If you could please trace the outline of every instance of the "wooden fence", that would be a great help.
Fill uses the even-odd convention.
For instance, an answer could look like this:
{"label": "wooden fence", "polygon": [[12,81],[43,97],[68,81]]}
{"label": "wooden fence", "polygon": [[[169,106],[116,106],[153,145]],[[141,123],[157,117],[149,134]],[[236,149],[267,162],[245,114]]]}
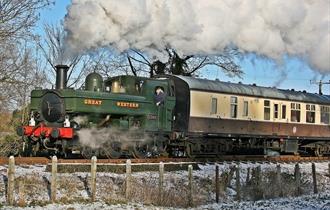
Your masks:
{"label": "wooden fence", "polygon": [[[15,205],[15,196],[14,192],[15,186],[15,160],[12,155],[9,159],[8,171],[7,172],[8,176],[7,187],[7,205]],[[57,201],[56,194],[58,190],[57,167],[57,156],[52,157],[50,187],[50,202],[54,203]],[[90,185],[90,199],[92,202],[96,201],[97,181],[97,158],[93,157],[91,160],[91,169],[90,173],[91,178]],[[238,164],[233,167],[233,172],[229,177],[229,183],[233,177],[236,179],[235,185],[236,195],[235,199],[239,202],[242,198],[241,186],[242,186],[240,174],[241,174],[240,165]],[[126,160],[125,193],[125,197],[128,202],[130,200],[132,187],[132,169],[131,160]],[[193,187],[194,183],[193,176],[193,169],[192,165],[188,165],[188,171],[187,202],[187,206],[194,206],[193,193]],[[158,204],[162,206],[164,193],[164,163],[160,162],[159,164],[158,199]],[[246,182],[250,180],[252,176],[254,177],[253,184],[258,189],[262,180],[261,167],[259,166],[253,170],[247,169]],[[220,187],[221,179],[219,165],[215,165],[215,189],[214,187],[215,200],[218,204],[220,195]],[[295,188],[296,195],[301,195],[301,172],[299,164],[296,164],[294,171]],[[17,204],[21,206],[25,206],[25,187],[21,179],[18,182],[18,199]],[[276,167],[276,186],[278,190],[276,195],[279,197],[284,193],[281,192],[282,186],[281,167],[278,163]],[[311,165],[312,170],[313,190],[314,194],[318,193],[318,189],[315,164],[313,162]],[[328,166],[329,167],[328,172],[330,178],[330,162]]]}

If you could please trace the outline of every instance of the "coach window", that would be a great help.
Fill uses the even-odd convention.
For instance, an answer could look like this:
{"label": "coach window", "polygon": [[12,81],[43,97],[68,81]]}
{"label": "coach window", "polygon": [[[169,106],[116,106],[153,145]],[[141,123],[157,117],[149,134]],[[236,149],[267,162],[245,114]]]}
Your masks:
{"label": "coach window", "polygon": [[274,104],[274,119],[278,119],[279,112],[278,107],[279,107],[278,104]]}
{"label": "coach window", "polygon": [[300,104],[296,103],[291,103],[291,122],[300,122],[300,111],[301,109]]}
{"label": "coach window", "polygon": [[211,105],[211,114],[216,114],[217,112],[217,98],[212,98]]}
{"label": "coach window", "polygon": [[247,117],[248,115],[248,101],[244,101],[243,114],[244,117]]}
{"label": "coach window", "polygon": [[315,123],[315,105],[311,105],[307,104],[306,107],[306,122],[309,123]]}
{"label": "coach window", "polygon": [[270,120],[270,101],[269,100],[265,100],[264,103],[264,120]]}
{"label": "coach window", "polygon": [[330,124],[330,119],[329,121],[330,115],[330,107],[326,106],[321,106],[321,123],[328,124]]}
{"label": "coach window", "polygon": [[286,105],[282,105],[282,119],[286,119]]}
{"label": "coach window", "polygon": [[237,97],[233,97],[232,95],[231,100],[231,118],[237,118]]}

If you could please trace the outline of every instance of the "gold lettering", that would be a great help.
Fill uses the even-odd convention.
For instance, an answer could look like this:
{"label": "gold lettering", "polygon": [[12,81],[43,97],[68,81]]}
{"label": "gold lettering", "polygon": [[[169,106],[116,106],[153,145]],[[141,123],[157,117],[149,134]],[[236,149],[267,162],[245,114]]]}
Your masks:
{"label": "gold lettering", "polygon": [[138,108],[139,106],[139,104],[138,103],[128,102],[116,102],[116,105],[119,107],[134,108]]}
{"label": "gold lettering", "polygon": [[84,99],[84,104],[89,105],[101,105],[102,104],[102,100],[87,99]]}

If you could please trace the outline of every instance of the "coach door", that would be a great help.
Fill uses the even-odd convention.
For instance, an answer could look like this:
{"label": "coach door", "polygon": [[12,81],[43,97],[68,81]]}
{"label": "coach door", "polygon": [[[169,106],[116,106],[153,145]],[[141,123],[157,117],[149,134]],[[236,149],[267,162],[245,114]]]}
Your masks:
{"label": "coach door", "polygon": [[173,83],[171,79],[169,82],[169,87],[167,96],[165,101],[164,112],[164,127],[163,125],[164,130],[168,131],[172,131],[173,129],[173,124],[174,118],[173,120],[175,101],[175,88]]}
{"label": "coach door", "polygon": [[278,103],[274,103],[273,106],[273,117],[272,134],[275,136],[279,135],[280,129],[280,123],[278,121],[280,118],[280,104]]}
{"label": "coach door", "polygon": [[[173,116],[173,110],[175,103],[174,89],[170,89],[173,88],[174,88],[174,86],[169,89],[164,89],[162,86],[164,93],[164,99],[161,103],[157,105],[157,119],[158,126],[157,124],[158,130],[166,131],[170,131],[172,130]],[[157,104],[157,99],[156,102]]]}

